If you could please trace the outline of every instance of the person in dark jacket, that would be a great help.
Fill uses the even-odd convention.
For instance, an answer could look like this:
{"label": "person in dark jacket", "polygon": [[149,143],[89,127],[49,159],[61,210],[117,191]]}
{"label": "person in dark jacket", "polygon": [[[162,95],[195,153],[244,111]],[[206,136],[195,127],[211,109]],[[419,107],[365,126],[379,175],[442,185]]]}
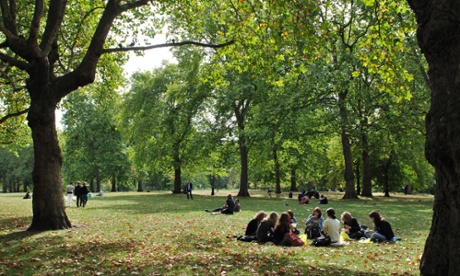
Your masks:
{"label": "person in dark jacket", "polygon": [[77,185],[74,190],[74,194],[76,197],[76,206],[78,207],[82,206],[81,187],[82,188],[81,184],[82,183],[78,182]]}
{"label": "person in dark jacket", "polygon": [[88,199],[88,195],[89,191],[87,187],[87,183],[85,182],[84,181],[83,185],[80,190],[81,202],[81,206],[84,207],[85,207]]}
{"label": "person in dark jacket", "polygon": [[394,238],[394,234],[391,226],[390,223],[380,216],[380,214],[376,211],[372,211],[369,215],[369,216],[373,222],[374,226],[374,230],[370,230],[369,232],[372,233],[371,237],[371,241],[378,241],[376,242],[385,241],[390,241]]}
{"label": "person in dark jacket", "polygon": [[356,218],[352,217],[351,213],[347,212],[343,212],[341,216],[341,220],[343,221],[344,225],[344,230],[342,231],[346,232],[351,239],[359,239],[364,236],[364,234],[361,230],[361,228]]}
{"label": "person in dark jacket", "polygon": [[271,212],[269,215],[262,220],[257,229],[256,234],[257,241],[260,243],[264,243],[273,240],[273,233],[275,225],[278,219],[278,214],[275,212]]}
{"label": "person in dark jacket", "polygon": [[290,216],[287,212],[283,212],[280,216],[280,217],[274,228],[273,241],[276,245],[287,245],[286,243],[285,234],[291,231],[291,225],[290,221],[291,217]]}
{"label": "person in dark jacket", "polygon": [[205,211],[208,212],[210,212],[214,214],[234,214],[235,202],[233,199],[231,194],[228,194],[226,202],[223,206],[210,211],[211,210],[206,209]]}
{"label": "person in dark jacket", "polygon": [[266,217],[267,217],[267,213],[264,211],[259,211],[249,222],[246,228],[245,235],[246,236],[256,236],[257,229],[262,220]]}

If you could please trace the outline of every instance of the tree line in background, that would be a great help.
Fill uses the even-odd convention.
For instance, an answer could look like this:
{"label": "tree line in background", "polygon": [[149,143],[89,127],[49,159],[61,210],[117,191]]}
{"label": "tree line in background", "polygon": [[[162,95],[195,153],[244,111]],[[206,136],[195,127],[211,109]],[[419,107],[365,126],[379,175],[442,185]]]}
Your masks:
{"label": "tree line in background", "polygon": [[[283,14],[284,5],[263,9],[243,5],[232,8],[241,16],[255,15],[255,20],[240,18],[245,24],[243,34],[237,24],[217,24],[218,7],[211,7],[201,10],[196,7],[173,14],[169,22],[173,34],[187,38],[198,23],[202,34],[212,42],[219,42],[215,34],[231,33],[239,38],[237,44],[216,52],[195,47],[173,48],[177,64],[165,63],[149,72],[137,72],[124,81],[122,71],[115,64],[123,59],[107,60],[95,83],[68,95],[63,103],[63,128],[59,135],[63,152],[63,185],[71,181],[88,181],[92,190],[170,190],[180,194],[184,180],[191,180],[198,188],[240,188],[239,196],[249,195],[248,188],[275,187],[275,191],[317,188],[321,190],[336,189],[346,190],[345,197],[372,196],[372,191],[399,191],[408,184],[416,191],[430,192],[434,185],[433,171],[424,158],[424,117],[429,107],[429,93],[425,68],[414,38],[415,26],[406,6],[387,3],[390,7],[378,10],[377,3],[365,2],[307,7],[300,3],[292,6],[293,14]],[[31,189],[31,143],[21,137],[24,148],[14,154],[5,147],[0,170],[3,192]],[[190,21],[189,14],[211,13],[209,19],[202,22]],[[5,140],[16,139],[14,135],[5,135]],[[189,22],[187,29],[176,23]],[[300,39],[307,35],[310,40]]]}

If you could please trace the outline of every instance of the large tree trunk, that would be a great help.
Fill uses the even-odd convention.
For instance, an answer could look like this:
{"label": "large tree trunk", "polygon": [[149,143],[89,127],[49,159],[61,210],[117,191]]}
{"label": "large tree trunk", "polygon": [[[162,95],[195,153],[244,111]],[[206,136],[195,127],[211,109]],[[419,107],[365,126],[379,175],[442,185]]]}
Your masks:
{"label": "large tree trunk", "polygon": [[[58,141],[55,124],[55,104],[49,103],[49,99],[42,97],[38,98],[32,97],[31,107],[28,116],[28,122],[32,132],[32,136],[34,144],[34,167],[32,175],[34,185],[32,206],[33,208],[33,216],[32,223],[28,230],[34,231],[39,230],[51,230],[71,228],[71,224],[65,212],[64,196],[61,176],[62,156]],[[46,93],[41,94],[46,96]]]}
{"label": "large tree trunk", "polygon": [[456,0],[420,1],[408,0],[416,15],[418,24],[417,35],[419,44],[429,64],[429,74],[431,90],[431,106],[426,118],[426,139],[425,151],[428,161],[435,167],[436,177],[436,184],[433,209],[433,219],[429,235],[426,241],[425,248],[420,267],[422,275],[457,275],[460,262],[460,256],[459,252],[460,244],[459,234],[460,216],[460,84],[460,22],[460,3]]}
{"label": "large tree trunk", "polygon": [[344,178],[346,183],[344,199],[348,199],[357,198],[356,188],[355,190],[354,182],[353,161],[351,147],[347,131],[348,119],[345,100],[347,96],[348,92],[339,93],[339,111],[342,123],[341,130],[341,139],[344,159],[345,165],[345,169]]}
{"label": "large tree trunk", "polygon": [[426,155],[429,162],[435,167],[437,184],[435,192],[433,222],[425,247],[425,251],[421,263],[421,274],[426,275],[456,275],[460,261],[458,250],[460,243],[458,236],[460,220],[460,201],[459,197],[460,173],[460,152],[459,148],[460,128],[460,85],[458,81],[460,74],[459,68],[460,60],[460,37],[458,32],[460,19],[460,7],[457,1],[438,1],[434,3],[430,1],[422,1],[423,5],[418,6],[420,2],[410,1],[417,15],[417,20],[419,24],[418,35],[419,43],[430,65],[429,74],[432,92],[431,107],[426,119],[427,140],[426,145]]}
{"label": "large tree trunk", "polygon": [[181,161],[178,147],[176,147],[172,150],[174,150],[173,156],[174,162],[174,186],[173,193],[176,194],[182,193],[182,189],[181,172]]}

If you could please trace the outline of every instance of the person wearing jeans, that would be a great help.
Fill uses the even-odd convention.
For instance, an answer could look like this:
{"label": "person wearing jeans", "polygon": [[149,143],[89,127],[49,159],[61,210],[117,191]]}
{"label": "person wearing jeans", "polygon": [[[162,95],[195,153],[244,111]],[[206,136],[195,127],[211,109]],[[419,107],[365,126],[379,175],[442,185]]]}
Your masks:
{"label": "person wearing jeans", "polygon": [[374,224],[374,230],[370,231],[372,235],[371,234],[370,240],[372,241],[381,242],[386,241],[390,241],[394,238],[394,234],[391,227],[390,223],[380,216],[380,214],[376,211],[372,211],[369,215]]}

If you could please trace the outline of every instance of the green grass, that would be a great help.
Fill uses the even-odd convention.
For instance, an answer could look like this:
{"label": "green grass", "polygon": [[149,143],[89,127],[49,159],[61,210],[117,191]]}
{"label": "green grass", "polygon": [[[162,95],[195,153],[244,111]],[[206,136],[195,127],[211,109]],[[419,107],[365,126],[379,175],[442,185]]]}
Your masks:
{"label": "green grass", "polygon": [[350,211],[361,224],[372,226],[367,214],[372,210],[380,210],[382,215],[391,222],[396,235],[404,240],[393,244],[363,244],[355,242],[345,246],[317,248],[309,245],[301,247],[279,247],[240,242],[226,237],[230,235],[242,235],[249,220],[259,210],[283,212],[288,209],[293,209],[303,232],[305,219],[316,205],[317,200],[312,200],[313,204],[299,205],[296,199],[289,199],[284,196],[269,199],[264,192],[250,191],[252,198],[240,198],[243,212],[233,215],[211,215],[203,210],[222,206],[228,191],[219,191],[217,196],[211,197],[208,191],[195,191],[194,200],[185,200],[183,196],[169,193],[107,193],[103,196],[90,199],[86,208],[67,207],[66,212],[75,228],[69,230],[32,233],[25,231],[32,218],[31,201],[22,199],[23,194],[0,194],[0,275],[225,275],[419,275],[419,262],[431,223],[432,209],[432,196],[415,196],[393,195],[390,199],[378,195],[373,198],[362,198],[358,200],[340,200],[342,194],[328,193],[329,203],[326,207],[333,207],[339,215],[344,211]]}

